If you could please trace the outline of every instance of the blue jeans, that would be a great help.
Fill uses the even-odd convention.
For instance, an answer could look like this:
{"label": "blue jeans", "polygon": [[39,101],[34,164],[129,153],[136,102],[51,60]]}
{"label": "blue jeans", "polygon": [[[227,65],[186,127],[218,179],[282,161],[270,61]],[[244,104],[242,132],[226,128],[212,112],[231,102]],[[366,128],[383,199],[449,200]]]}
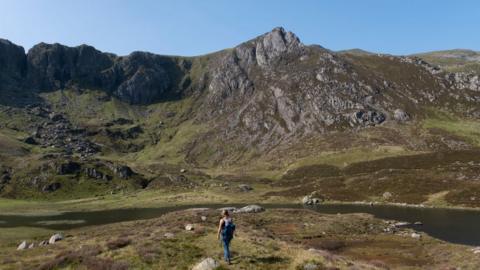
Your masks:
{"label": "blue jeans", "polygon": [[225,239],[223,236],[222,238],[222,242],[224,250],[224,257],[225,261],[230,262],[231,257],[230,252],[229,246],[230,244],[231,239]]}

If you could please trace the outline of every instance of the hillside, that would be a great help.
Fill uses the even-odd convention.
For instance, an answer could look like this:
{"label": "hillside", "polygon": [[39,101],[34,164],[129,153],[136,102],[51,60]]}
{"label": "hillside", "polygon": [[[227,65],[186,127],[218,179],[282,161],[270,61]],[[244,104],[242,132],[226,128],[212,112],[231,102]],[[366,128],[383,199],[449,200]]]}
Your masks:
{"label": "hillside", "polygon": [[460,72],[473,73],[480,74],[480,53],[475,51],[463,49],[455,49],[453,50],[437,51],[418,54],[414,55],[421,58],[430,63],[438,66],[445,70],[452,72]]}
{"label": "hillside", "polygon": [[[476,206],[480,192],[478,181],[480,133],[480,83],[477,76],[437,68],[416,57],[397,57],[388,55],[336,53],[316,45],[305,46],[296,35],[281,28],[276,29],[233,48],[198,57],[171,57],[137,51],[125,57],[101,52],[90,46],[69,47],[58,44],[37,44],[25,54],[23,48],[5,40],[0,41],[0,151],[1,170],[0,195],[11,198],[77,198],[143,189],[161,189],[195,193],[200,188],[226,183],[249,183],[264,197],[291,200],[315,190],[332,200],[382,200],[384,192],[395,193],[389,200],[395,202],[421,203],[428,202],[456,205]],[[411,166],[401,166],[410,160],[418,160]]]}

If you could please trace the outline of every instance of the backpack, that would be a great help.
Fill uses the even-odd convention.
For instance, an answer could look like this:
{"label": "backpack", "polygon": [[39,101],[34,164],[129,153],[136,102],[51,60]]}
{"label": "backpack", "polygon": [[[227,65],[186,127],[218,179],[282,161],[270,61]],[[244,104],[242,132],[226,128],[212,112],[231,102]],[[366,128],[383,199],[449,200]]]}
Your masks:
{"label": "backpack", "polygon": [[223,231],[222,229],[222,237],[228,241],[232,239],[233,237],[234,232],[236,227],[234,223],[233,222],[229,222],[226,226],[225,224]]}

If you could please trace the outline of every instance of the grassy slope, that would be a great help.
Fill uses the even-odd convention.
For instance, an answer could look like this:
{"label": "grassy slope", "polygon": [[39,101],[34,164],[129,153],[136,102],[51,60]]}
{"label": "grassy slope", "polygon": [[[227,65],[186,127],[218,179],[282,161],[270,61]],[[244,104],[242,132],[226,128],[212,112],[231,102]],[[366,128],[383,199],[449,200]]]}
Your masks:
{"label": "grassy slope", "polygon": [[[361,214],[327,215],[305,210],[279,210],[268,210],[261,214],[240,214],[235,216],[238,232],[232,244],[233,256],[233,265],[227,267],[222,262],[222,269],[301,269],[308,261],[324,267],[333,267],[337,269],[383,269],[387,266],[397,269],[420,269],[425,267],[442,268],[449,266],[458,266],[468,270],[478,267],[478,261],[468,247],[444,243],[425,235],[419,240],[408,237],[412,230],[404,229],[394,234],[384,233],[385,223],[369,215]],[[209,257],[221,260],[221,248],[215,237],[215,231],[218,219],[218,211],[211,210],[203,211],[187,210],[168,214],[156,219],[121,223],[66,231],[67,238],[53,245],[22,251],[14,251],[18,241],[6,238],[0,244],[2,269],[35,268],[35,269],[70,268],[83,269],[87,267],[97,269],[107,266],[119,268],[127,266],[136,269],[189,269],[202,258]],[[40,241],[48,236],[50,232],[33,232],[24,238],[28,241]],[[194,224],[195,230],[190,233],[182,228],[189,223]],[[175,234],[171,240],[163,236],[167,232]],[[200,219],[201,215],[206,216],[206,222]],[[311,247],[317,251],[308,251]]]}
{"label": "grassy slope", "polygon": [[[448,50],[446,51],[439,51],[427,53],[417,54],[417,56],[432,64],[437,65],[441,67],[445,70],[451,72],[470,72],[480,74],[480,53],[478,52],[467,50]],[[475,59],[468,59],[473,58]]]}

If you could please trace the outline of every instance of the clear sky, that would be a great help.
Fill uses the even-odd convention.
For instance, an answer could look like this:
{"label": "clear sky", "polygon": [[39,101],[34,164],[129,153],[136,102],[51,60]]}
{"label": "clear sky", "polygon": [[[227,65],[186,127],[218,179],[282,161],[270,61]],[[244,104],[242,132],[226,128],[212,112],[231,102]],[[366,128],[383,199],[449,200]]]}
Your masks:
{"label": "clear sky", "polygon": [[0,0],[0,37],[28,48],[42,41],[49,43],[57,42],[72,46],[83,44],[92,45],[101,50],[124,55],[136,50],[150,51],[155,53],[186,56],[204,54],[236,45],[279,26],[296,33],[305,44],[318,44],[333,50],[360,48],[371,51],[398,54],[405,54],[442,49],[465,48],[480,50],[480,1],[474,0],[293,0],[156,0]]}

